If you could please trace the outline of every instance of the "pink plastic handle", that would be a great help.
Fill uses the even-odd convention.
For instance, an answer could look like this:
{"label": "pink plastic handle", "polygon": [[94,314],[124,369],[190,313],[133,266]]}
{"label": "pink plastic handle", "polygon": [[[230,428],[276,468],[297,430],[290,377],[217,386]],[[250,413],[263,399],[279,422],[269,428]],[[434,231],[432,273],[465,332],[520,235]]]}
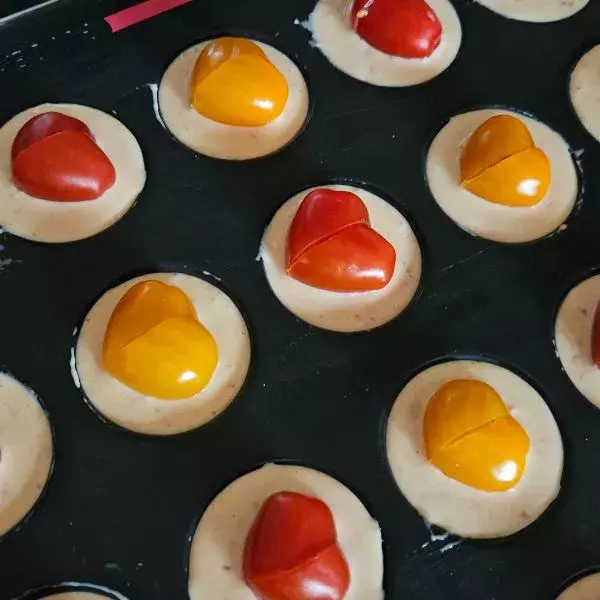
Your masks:
{"label": "pink plastic handle", "polygon": [[114,33],[177,7],[191,2],[193,0],[146,0],[146,1],[126,9],[105,17],[105,21],[109,24],[113,33]]}

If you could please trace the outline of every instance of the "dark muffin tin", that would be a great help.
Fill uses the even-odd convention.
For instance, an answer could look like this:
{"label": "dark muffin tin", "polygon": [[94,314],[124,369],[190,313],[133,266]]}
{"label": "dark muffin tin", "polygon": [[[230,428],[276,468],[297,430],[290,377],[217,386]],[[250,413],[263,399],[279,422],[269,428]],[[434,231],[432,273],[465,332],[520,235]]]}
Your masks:
{"label": "dark muffin tin", "polygon": [[[40,586],[74,580],[108,586],[135,600],[186,600],[189,536],[212,497],[235,477],[266,461],[294,461],[332,474],[356,492],[383,528],[387,600],[548,600],[577,572],[600,565],[600,412],[577,392],[561,369],[553,347],[554,316],[565,293],[600,264],[600,145],[583,130],[569,103],[569,71],[584,52],[600,40],[600,2],[592,0],[586,9],[566,21],[541,26],[504,19],[473,2],[456,1],[464,32],[463,46],[454,65],[430,83],[406,89],[383,89],[356,82],[334,68],[309,42],[309,34],[293,21],[306,19],[315,0],[280,1],[198,0],[113,36],[102,18],[127,4],[108,0],[65,1],[0,27],[0,122],[42,101],[83,103],[116,115],[134,132],[144,151],[149,180],[136,206],[119,223],[94,238],[66,245],[35,244],[9,235],[2,236],[0,325],[3,367],[38,393],[48,410],[55,435],[56,465],[45,494],[28,520],[0,540],[0,600],[10,600]],[[430,530],[397,489],[384,456],[383,434],[386,417],[399,390],[419,370],[440,357],[485,356],[521,373],[543,393],[562,431],[565,447],[565,470],[560,497],[540,519],[522,533],[497,541],[464,541],[448,549],[448,540],[430,542]],[[240,306],[251,328],[253,360],[243,392],[225,413],[201,429],[169,439],[143,437],[105,423],[86,405],[70,377],[69,358],[74,331],[95,299],[108,288],[136,274],[161,270],[209,274]],[[376,331],[353,335],[333,334],[310,327],[286,311],[272,294],[256,257],[261,234],[273,213],[295,190],[340,178],[352,178],[379,189],[412,221],[419,236],[424,258],[422,292],[400,317]],[[510,246],[487,242],[461,231],[436,205],[424,179],[424,156],[435,131],[456,112],[491,105],[512,107],[533,114],[561,133],[581,158],[583,197],[561,233],[531,244]],[[155,117],[151,88],[177,53],[200,39],[227,32],[265,39],[296,60],[308,76],[313,109],[305,131],[284,151],[264,159],[235,163],[200,157],[174,140]]]}

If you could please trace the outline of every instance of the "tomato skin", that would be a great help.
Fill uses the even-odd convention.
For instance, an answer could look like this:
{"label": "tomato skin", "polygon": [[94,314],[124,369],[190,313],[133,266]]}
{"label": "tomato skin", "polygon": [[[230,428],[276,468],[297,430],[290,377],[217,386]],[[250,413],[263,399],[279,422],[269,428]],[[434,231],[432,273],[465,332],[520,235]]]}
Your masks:
{"label": "tomato skin", "polygon": [[192,76],[191,91],[191,105],[198,113],[215,122],[238,127],[263,127],[280,116],[288,100],[289,90],[286,78],[272,63],[260,47],[254,42],[244,38],[223,37],[211,41],[201,52],[196,62]]}
{"label": "tomato skin", "polygon": [[396,258],[395,248],[378,233],[366,225],[360,224],[348,227],[302,254],[289,270],[290,275],[308,285],[337,292],[360,292],[376,290],[385,287],[393,276]]}
{"label": "tomato skin", "polygon": [[218,346],[212,335],[199,321],[193,304],[182,289],[154,280],[146,280],[133,285],[121,298],[112,313],[106,327],[102,352],[102,363],[105,371],[118,381],[141,394],[162,400],[176,400],[190,398],[206,387],[213,376],[218,363]]}
{"label": "tomato skin", "polygon": [[89,129],[83,122],[59,113],[51,112],[38,115],[26,123],[17,134],[11,149],[13,183],[20,189],[31,196],[46,200],[67,202],[92,200],[101,196],[116,181],[116,172],[110,160],[96,143]]}
{"label": "tomato skin", "polygon": [[248,535],[244,551],[243,571],[245,581],[260,600],[343,600],[351,581],[347,561],[338,546],[334,520],[330,510],[321,500],[292,492],[280,492],[269,497],[263,505]]}
{"label": "tomato skin", "polygon": [[78,119],[54,111],[50,111],[36,116],[29,120],[19,131],[13,142],[11,153],[11,158],[14,162],[20,153],[28,148],[35,143],[58,133],[66,131],[85,133],[93,140],[93,136],[87,125]]}
{"label": "tomato skin", "polygon": [[369,225],[369,215],[366,207],[362,201],[357,195],[347,191],[341,191],[319,188],[309,193],[302,202],[296,214],[288,235],[286,257],[286,262],[288,268],[297,260],[303,252],[334,234],[345,227],[360,223]]}
{"label": "tomato skin", "polygon": [[384,53],[409,59],[414,58],[422,59],[431,55],[440,44],[442,35],[442,26],[436,14],[424,0],[354,0],[352,11],[352,26],[359,36],[370,45]]}
{"label": "tomato skin", "polygon": [[368,211],[362,200],[354,193],[322,188],[309,193],[300,205],[292,222],[288,233],[286,253],[286,269],[290,276],[310,286],[334,292],[359,292],[376,290],[385,287],[392,278],[395,269],[396,255],[394,247],[370,226]]}
{"label": "tomato skin", "polygon": [[600,301],[596,308],[594,318],[592,331],[591,348],[592,359],[595,365],[600,368]]}

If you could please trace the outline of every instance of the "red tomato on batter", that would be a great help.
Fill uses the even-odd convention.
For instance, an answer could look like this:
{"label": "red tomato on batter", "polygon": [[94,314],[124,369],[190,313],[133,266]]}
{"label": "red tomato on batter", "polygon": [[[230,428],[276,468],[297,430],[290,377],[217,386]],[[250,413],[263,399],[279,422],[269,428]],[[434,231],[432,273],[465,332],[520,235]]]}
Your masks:
{"label": "red tomato on batter", "polygon": [[292,492],[281,492],[273,495],[265,501],[248,535],[245,545],[243,567],[244,579],[260,600],[343,600],[350,582],[350,574],[346,560],[337,543],[337,536],[333,516],[328,506],[321,500]]}
{"label": "red tomato on batter", "polygon": [[370,226],[368,211],[361,199],[354,193],[323,188],[309,193],[302,202],[291,224],[287,239],[286,264],[288,275],[310,286],[335,292],[354,292],[374,290],[384,288],[392,278],[395,269],[396,255],[394,247]]}
{"label": "red tomato on batter", "polygon": [[440,44],[442,35],[442,26],[436,14],[424,0],[354,0],[352,11],[352,26],[359,36],[372,46],[384,53],[405,58],[425,58],[431,55]]}
{"label": "red tomato on batter", "polygon": [[14,184],[20,189],[30,195],[41,199],[66,202],[91,200],[100,197],[116,181],[116,172],[110,160],[96,143],[88,127],[82,121],[57,112],[48,112],[33,117],[21,128],[14,140],[11,150],[12,174]]}

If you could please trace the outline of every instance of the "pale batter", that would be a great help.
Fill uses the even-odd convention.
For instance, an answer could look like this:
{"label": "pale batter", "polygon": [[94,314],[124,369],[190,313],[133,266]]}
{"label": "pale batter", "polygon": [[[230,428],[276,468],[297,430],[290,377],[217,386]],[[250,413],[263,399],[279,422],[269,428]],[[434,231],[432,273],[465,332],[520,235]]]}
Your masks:
{"label": "pale batter", "polygon": [[585,576],[578,580],[566,589],[558,596],[556,600],[598,600],[600,597],[600,573],[593,573],[593,574]]}
{"label": "pale batter", "polygon": [[[250,342],[247,326],[235,303],[221,290],[202,279],[190,275],[171,273],[154,273],[132,279],[106,292],[95,304],[86,317],[77,340],[75,356],[75,365],[82,389],[91,405],[107,419],[135,432],[154,435],[172,435],[196,428],[211,420],[224,410],[238,394],[244,382],[250,363]],[[146,280],[157,280],[177,287],[187,294],[194,306],[199,320],[213,336],[218,346],[219,362],[208,386],[191,398],[180,400],[163,400],[143,395],[121,383],[104,370],[102,363],[102,353],[105,331],[112,312],[125,293],[135,284]]]}
{"label": "pale batter", "polygon": [[461,44],[462,34],[460,21],[452,3],[447,0],[428,0],[428,4],[435,12],[442,25],[442,39],[437,49],[426,59],[407,59],[386,54],[371,46],[358,35],[351,26],[351,3],[347,0],[319,0],[309,19],[309,25],[317,46],[334,66],[351,77],[374,85],[390,87],[405,87],[419,84],[434,78],[448,68],[457,56]]}
{"label": "pale batter", "polygon": [[44,489],[51,472],[53,463],[53,448],[51,428],[46,414],[33,392],[6,373],[0,373],[0,537],[14,527],[30,512]]}
{"label": "pale batter", "polygon": [[600,407],[600,368],[593,363],[591,353],[592,330],[595,312],[600,299],[600,275],[596,275],[579,284],[568,293],[561,306],[558,313],[555,326],[555,341],[557,353],[565,371],[577,389],[593,404]]}
{"label": "pale batter", "polygon": [[[108,228],[117,221],[132,207],[144,186],[146,178],[143,156],[139,145],[131,132],[117,119],[94,108],[70,104],[43,104],[18,114],[0,128],[0,226],[14,235],[38,242],[57,243],[70,242],[90,237]],[[89,127],[98,146],[104,151],[115,167],[117,180],[103,195],[94,200],[79,202],[57,202],[35,198],[18,189],[12,182],[11,165],[11,149],[13,141],[21,127],[34,116],[51,111],[58,112],[81,120]]]}
{"label": "pale batter", "polygon": [[[508,536],[531,524],[547,509],[559,492],[563,465],[563,449],[561,437],[553,416],[541,396],[525,381],[506,369],[486,362],[457,360],[438,364],[421,372],[409,382],[399,395],[392,409],[387,428],[387,453],[392,473],[402,493],[425,520],[457,535],[468,538],[494,538]],[[485,382],[498,392],[511,414],[525,429],[530,439],[530,447],[523,476],[515,487],[505,492],[486,492],[470,487],[448,477],[427,461],[423,438],[423,417],[429,400],[444,383],[459,379],[473,379]]]}
{"label": "pale batter", "polygon": [[542,23],[558,21],[570,17],[581,10],[588,4],[589,0],[475,0],[480,4],[497,13],[507,18],[523,21]]}
{"label": "pale batter", "polygon": [[246,537],[264,501],[272,494],[283,491],[291,491],[319,498],[328,505],[333,514],[340,547],[349,565],[351,583],[344,600],[382,600],[383,559],[381,533],[378,525],[358,498],[340,482],[318,471],[297,466],[271,464],[249,473],[234,481],[215,498],[202,516],[192,541],[189,568],[189,600],[257,600],[244,581],[242,574],[242,558]]}
{"label": "pale batter", "polygon": [[570,95],[572,104],[576,113],[584,126],[590,134],[600,141],[600,45],[597,45],[582,57],[572,72],[570,82]]}
{"label": "pale batter", "polygon": [[298,207],[307,194],[316,188],[309,188],[295,195],[279,209],[266,229],[261,243],[260,254],[270,287],[281,303],[299,318],[315,326],[332,331],[349,332],[369,330],[385,324],[404,310],[417,291],[421,275],[421,254],[418,242],[408,222],[392,205],[374,194],[363,189],[345,185],[318,186],[327,189],[349,191],[359,196],[368,209],[372,228],[394,246],[396,253],[396,263],[393,277],[384,289],[366,292],[348,293],[333,292],[312,287],[289,276],[286,271],[285,260],[287,234]]}
{"label": "pale batter", "polygon": [[[579,195],[577,173],[568,145],[560,135],[542,122],[512,111],[493,109],[486,109],[464,113],[453,117],[439,132],[432,143],[427,156],[426,169],[429,186],[434,198],[444,212],[461,228],[474,235],[498,242],[517,243],[539,239],[557,230],[571,214]],[[500,114],[508,114],[519,118],[528,128],[536,145],[546,153],[551,165],[551,182],[546,195],[538,204],[530,207],[513,207],[492,203],[471,193],[460,185],[460,158],[465,144],[478,127],[493,116]]]}
{"label": "pale batter", "polygon": [[264,52],[269,60],[282,74],[287,80],[289,91],[288,100],[282,113],[273,121],[264,126],[254,127],[231,126],[213,121],[200,114],[191,106],[190,99],[191,78],[195,64],[201,52],[212,40],[208,40],[189,48],[179,55],[166,71],[160,84],[158,96],[161,115],[166,126],[177,139],[193,150],[210,157],[233,160],[244,160],[256,158],[270,154],[284,147],[296,137],[306,121],[309,107],[309,98],[307,86],[303,76],[296,64],[280,51],[264,43],[255,42]]}

